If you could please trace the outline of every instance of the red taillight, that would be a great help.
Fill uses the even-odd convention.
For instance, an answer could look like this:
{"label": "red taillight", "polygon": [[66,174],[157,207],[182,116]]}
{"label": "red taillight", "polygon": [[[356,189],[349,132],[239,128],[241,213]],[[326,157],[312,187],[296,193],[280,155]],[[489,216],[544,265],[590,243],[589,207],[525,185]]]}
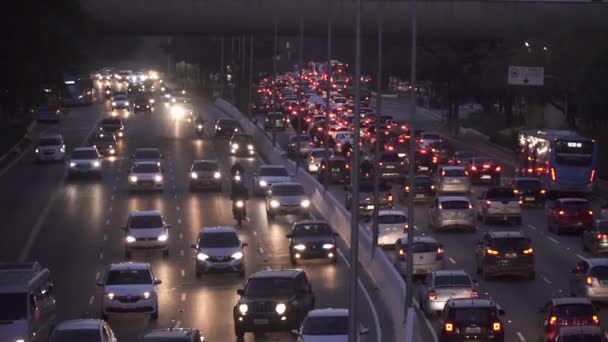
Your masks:
{"label": "red taillight", "polygon": [[398,253],[399,257],[401,260],[405,260],[406,253],[404,249],[400,249]]}
{"label": "red taillight", "polygon": [[501,330],[501,324],[499,322],[495,322],[495,324],[494,322],[492,328],[494,332],[497,332]]}
{"label": "red taillight", "polygon": [[490,207],[492,203],[490,200],[486,200],[486,203],[487,207]]}
{"label": "red taillight", "polygon": [[485,164],[482,166],[485,170],[486,169],[490,168],[490,165],[489,164]]}
{"label": "red taillight", "polygon": [[495,250],[488,248],[486,251],[487,254],[492,255],[497,255],[500,253],[496,250]]}
{"label": "red taillight", "polygon": [[546,190],[545,189],[541,189],[540,192],[540,194],[546,194]]}
{"label": "red taillight", "polygon": [[599,317],[597,315],[593,315],[592,318],[593,324],[597,326],[601,325],[600,324]]}
{"label": "red taillight", "polygon": [[549,320],[549,325],[552,326],[556,326],[557,324],[557,317],[555,316],[551,316]]}
{"label": "red taillight", "polygon": [[565,211],[561,210],[559,210],[558,213],[560,215],[565,215]]}
{"label": "red taillight", "polygon": [[[428,152],[425,150],[421,150],[420,152],[421,154],[425,154]],[[421,141],[422,143],[422,140]]]}
{"label": "red taillight", "polygon": [[523,254],[525,255],[529,255],[533,254],[533,248],[529,248],[524,250],[523,249]]}
{"label": "red taillight", "polygon": [[435,301],[437,298],[436,292],[431,290],[430,292],[429,290],[428,296],[428,300],[431,301]]}
{"label": "red taillight", "polygon": [[556,181],[556,173],[555,168],[551,168],[550,173],[551,173],[551,177],[552,181]]}
{"label": "red taillight", "polygon": [[472,165],[471,168],[472,171],[476,171],[477,169],[478,168],[474,165]]}
{"label": "red taillight", "polygon": [[471,292],[470,296],[472,297],[470,298],[478,298],[479,296],[479,294],[477,290],[475,289],[474,288]]}
{"label": "red taillight", "polygon": [[451,333],[454,332],[454,325],[451,323],[445,323],[445,327],[444,328],[447,333]]}
{"label": "red taillight", "polygon": [[443,258],[444,253],[444,249],[440,247],[438,249],[437,247],[436,260],[442,260]]}
{"label": "red taillight", "polygon": [[595,170],[592,170],[589,181],[591,183],[595,182],[594,181],[595,176],[596,172]]}
{"label": "red taillight", "polygon": [[586,285],[591,286],[593,285],[593,278],[591,277],[587,277],[586,280]]}
{"label": "red taillight", "polygon": [[497,171],[495,172],[500,172],[501,171],[501,167],[499,166],[497,166],[495,170]]}
{"label": "red taillight", "polygon": [[606,234],[597,234],[596,236],[598,240],[600,240],[608,238],[608,235]]}
{"label": "red taillight", "polygon": [[592,216],[593,215],[593,211],[591,209],[590,211],[589,209],[588,214]]}

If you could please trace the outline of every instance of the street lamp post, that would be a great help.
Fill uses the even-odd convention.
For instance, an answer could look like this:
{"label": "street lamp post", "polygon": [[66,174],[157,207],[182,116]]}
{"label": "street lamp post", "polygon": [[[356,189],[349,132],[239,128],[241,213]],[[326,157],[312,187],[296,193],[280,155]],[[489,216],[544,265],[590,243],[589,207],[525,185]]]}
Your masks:
{"label": "street lamp post", "polygon": [[[302,92],[303,82],[303,54],[304,36],[303,31],[304,29],[303,18],[304,17],[300,16],[299,25],[299,51],[298,74],[297,72],[299,78],[298,81],[299,86],[298,91],[299,105],[301,105],[303,96]],[[297,129],[296,152],[296,175],[299,171],[301,159],[300,156],[300,152],[301,142],[299,136],[301,133],[301,120],[299,106],[298,107],[298,111],[296,112],[297,124]]]}
{"label": "street lamp post", "polygon": [[[325,103],[325,141],[325,159],[327,160],[330,154],[329,151],[329,142],[330,144],[329,135],[329,96],[331,88],[330,81],[329,83],[331,63],[330,65],[331,55],[331,49],[332,45],[331,38],[331,17],[328,17],[327,28],[327,52],[326,73],[327,77],[325,85],[326,96]],[[323,184],[325,189],[327,189],[329,177],[323,177]]]}
{"label": "street lamp post", "polygon": [[380,138],[380,132],[379,128],[382,109],[382,46],[383,26],[381,14],[379,10],[378,27],[378,65],[377,78],[376,101],[376,136],[374,164],[374,204],[373,221],[372,228],[373,226],[372,251],[372,256],[374,256],[378,239],[378,223],[379,201],[379,164],[380,148],[379,144]]}
{"label": "street lamp post", "polygon": [[[275,86],[277,77],[277,63],[278,41],[278,24],[276,16],[274,19],[274,41],[273,64],[273,73],[272,86],[273,84],[272,91],[272,107],[271,107],[273,111],[276,109],[277,105],[276,103],[277,97],[276,98],[277,87]],[[272,140],[273,146],[276,146],[276,132],[273,128],[272,133]]]}
{"label": "street lamp post", "polygon": [[[253,48],[254,40],[253,36],[254,35],[250,36],[250,41],[249,62],[249,92],[248,96],[249,100],[248,107],[248,112],[250,119],[253,119],[252,106],[253,97],[252,99],[253,75]],[[245,58],[245,54],[243,51],[243,61]],[[245,41],[244,37],[243,36],[243,41]],[[243,49],[244,51],[244,47],[243,45]]]}

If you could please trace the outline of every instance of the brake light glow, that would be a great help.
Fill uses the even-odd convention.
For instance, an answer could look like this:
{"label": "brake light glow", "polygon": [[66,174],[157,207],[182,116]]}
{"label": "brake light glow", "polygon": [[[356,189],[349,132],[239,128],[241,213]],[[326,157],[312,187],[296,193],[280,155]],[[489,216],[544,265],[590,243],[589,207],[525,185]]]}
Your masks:
{"label": "brake light glow", "polygon": [[597,315],[593,315],[592,318],[593,324],[599,326],[600,324],[599,317]]}
{"label": "brake light glow", "polygon": [[586,280],[586,285],[591,286],[593,285],[593,278],[591,277],[587,277]]}
{"label": "brake light glow", "polygon": [[493,331],[495,331],[496,332],[501,330],[501,324],[498,322],[493,323],[493,327],[492,325]]}
{"label": "brake light glow", "polygon": [[555,326],[557,323],[557,317],[555,316],[551,316],[549,320],[549,325],[551,326]]}
{"label": "brake light glow", "polygon": [[435,301],[437,298],[437,296],[435,292],[433,291],[429,291],[428,296],[428,300],[431,301]]}
{"label": "brake light glow", "polygon": [[493,201],[487,200],[486,199],[486,204],[488,207],[491,206],[492,202]]}
{"label": "brake light glow", "polygon": [[595,182],[594,181],[595,176],[596,172],[595,170],[592,170],[589,181],[591,183]]}
{"label": "brake light glow", "polygon": [[407,184],[404,188],[405,191],[409,191],[409,187]]}
{"label": "brake light glow", "polygon": [[501,167],[499,166],[497,166],[495,170],[497,171],[495,172],[500,172],[501,171]]}
{"label": "brake light glow", "polygon": [[392,194],[390,194],[387,196],[387,200],[390,202],[394,201],[393,200],[393,198]]}
{"label": "brake light glow", "polygon": [[533,248],[527,248],[529,249],[525,249],[523,252],[523,254],[528,255],[533,254]]}
{"label": "brake light glow", "polygon": [[518,189],[514,189],[513,191],[516,195],[517,193],[518,195],[519,191]]}
{"label": "brake light glow", "polygon": [[454,325],[451,323],[445,323],[445,331],[448,332],[453,332],[454,330]]}
{"label": "brake light glow", "polygon": [[597,236],[596,236],[598,240],[604,239],[608,238],[608,235],[606,234],[597,234]]}
{"label": "brake light glow", "polygon": [[488,164],[483,164],[483,168],[486,169],[490,168],[490,165]]}
{"label": "brake light glow", "polygon": [[420,152],[421,154],[425,154],[428,152],[425,150],[421,150]]}
{"label": "brake light glow", "polygon": [[477,290],[476,289],[472,289],[474,290],[471,290],[471,298],[478,298],[479,296],[479,294]]}
{"label": "brake light glow", "polygon": [[550,172],[551,174],[551,179],[552,181],[556,181],[556,173],[555,168],[551,168]]}
{"label": "brake light glow", "polygon": [[588,213],[589,215],[593,215],[593,211],[591,210],[589,210]]}
{"label": "brake light glow", "polygon": [[488,248],[487,251],[486,249],[487,254],[492,255],[497,255],[499,254],[498,251]]}
{"label": "brake light glow", "polygon": [[477,169],[478,168],[474,165],[472,165],[471,168],[472,171],[476,171]]}
{"label": "brake light glow", "polygon": [[471,203],[469,203],[468,206],[469,209],[473,209],[473,207]]}
{"label": "brake light glow", "polygon": [[540,194],[546,194],[546,190],[545,189],[541,189],[540,192]]}
{"label": "brake light glow", "polygon": [[565,215],[565,212],[563,210],[559,210],[558,213],[560,215]]}

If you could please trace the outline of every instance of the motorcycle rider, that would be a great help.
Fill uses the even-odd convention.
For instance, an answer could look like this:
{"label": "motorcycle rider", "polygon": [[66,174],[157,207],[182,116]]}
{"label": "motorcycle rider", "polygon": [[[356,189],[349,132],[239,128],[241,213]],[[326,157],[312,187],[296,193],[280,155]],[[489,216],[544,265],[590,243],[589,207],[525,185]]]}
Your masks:
{"label": "motorcycle rider", "polygon": [[194,120],[195,131],[199,132],[203,132],[202,131],[204,127],[204,121],[203,116],[199,114]]}
{"label": "motorcycle rider", "polygon": [[234,177],[237,173],[237,172],[241,174],[241,176],[242,178],[245,172],[245,171],[244,167],[240,164],[238,160],[233,164],[233,165],[230,170],[232,177]]}
{"label": "motorcycle rider", "polygon": [[361,162],[360,167],[360,171],[362,175],[365,174],[369,174],[371,177],[374,167],[373,163],[368,159],[370,158],[365,157],[363,161]]}
{"label": "motorcycle rider", "polygon": [[230,197],[233,203],[232,210],[233,208],[233,215],[236,219],[236,208],[237,210],[236,204],[239,200],[244,202],[243,209],[242,207],[243,213],[243,217],[247,217],[246,203],[249,198],[249,193],[248,189],[243,182],[233,183],[231,190],[231,195]]}
{"label": "motorcycle rider", "polygon": [[111,93],[111,89],[109,85],[105,87],[104,92],[106,97],[110,97],[112,92]]}

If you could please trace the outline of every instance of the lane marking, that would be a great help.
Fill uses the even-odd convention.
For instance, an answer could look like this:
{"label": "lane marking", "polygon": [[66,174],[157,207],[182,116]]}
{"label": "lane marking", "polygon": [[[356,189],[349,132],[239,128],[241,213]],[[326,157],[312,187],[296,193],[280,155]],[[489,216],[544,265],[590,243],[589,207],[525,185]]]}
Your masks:
{"label": "lane marking", "polygon": [[451,263],[453,264],[457,264],[455,260],[452,258],[450,257],[448,258]]}
{"label": "lane marking", "polygon": [[262,247],[259,247],[258,249],[261,254],[264,254],[264,251]]}
{"label": "lane marking", "polygon": [[88,304],[91,305],[94,301],[94,296],[92,295],[89,299]]}
{"label": "lane marking", "polygon": [[95,280],[98,281],[100,276],[100,272],[97,272],[95,276]]}
{"label": "lane marking", "polygon": [[100,251],[99,256],[99,260],[103,260],[103,256],[104,256],[102,251],[101,253]]}
{"label": "lane marking", "polygon": [[579,259],[584,260],[585,258],[579,254],[576,254],[576,255]]}
{"label": "lane marking", "polygon": [[63,193],[58,189],[53,194],[50,199],[45,206],[38,217],[29,235],[24,247],[21,252],[18,258],[18,262],[24,262],[29,255],[34,243],[42,228],[43,224],[50,212],[54,204],[56,199]]}
{"label": "lane marking", "polygon": [[256,236],[257,236],[257,231],[253,231],[253,235]]}
{"label": "lane marking", "polygon": [[522,334],[522,333],[518,331],[516,334],[520,340],[520,341],[525,342],[526,340]]}
{"label": "lane marking", "polygon": [[109,208],[109,212],[112,212],[113,209],[111,205]]}
{"label": "lane marking", "polygon": [[180,211],[180,206],[176,206],[176,210],[179,211]]}
{"label": "lane marking", "polygon": [[103,238],[104,241],[107,241],[107,235],[108,234],[104,233]]}
{"label": "lane marking", "polygon": [[181,301],[184,302],[186,301],[187,295],[184,291],[181,295]]}
{"label": "lane marking", "polygon": [[181,323],[180,321],[176,321],[174,328],[175,329],[179,329],[181,327]]}
{"label": "lane marking", "polygon": [[178,224],[181,224],[182,222],[181,218],[178,218],[177,221]]}
{"label": "lane marking", "polygon": [[536,230],[537,228],[535,226],[528,224],[528,227],[533,230]]}
{"label": "lane marking", "polygon": [[557,244],[559,244],[559,241],[554,238],[550,236],[549,236],[546,238],[553,242]]}
{"label": "lane marking", "polygon": [[180,231],[179,235],[179,239],[183,239],[183,235]]}
{"label": "lane marking", "polygon": [[[382,341],[382,335],[380,321],[379,316],[374,305],[372,300],[367,290],[363,284],[360,278],[357,278],[358,284],[362,291],[371,310],[374,321],[376,328],[376,341]],[[337,251],[350,270],[351,267],[347,259],[339,248]]]}
{"label": "lane marking", "polygon": [[544,276],[541,276],[544,282],[545,281],[548,285],[549,283],[549,285],[553,283],[547,278],[543,275]]}
{"label": "lane marking", "polygon": [[181,269],[181,276],[184,277],[185,277],[185,270],[183,269]]}
{"label": "lane marking", "polygon": [[270,268],[272,267],[268,266],[267,265],[266,270],[270,271],[272,269]]}
{"label": "lane marking", "polygon": [[110,219],[107,219],[106,221],[106,225],[110,225]]}

